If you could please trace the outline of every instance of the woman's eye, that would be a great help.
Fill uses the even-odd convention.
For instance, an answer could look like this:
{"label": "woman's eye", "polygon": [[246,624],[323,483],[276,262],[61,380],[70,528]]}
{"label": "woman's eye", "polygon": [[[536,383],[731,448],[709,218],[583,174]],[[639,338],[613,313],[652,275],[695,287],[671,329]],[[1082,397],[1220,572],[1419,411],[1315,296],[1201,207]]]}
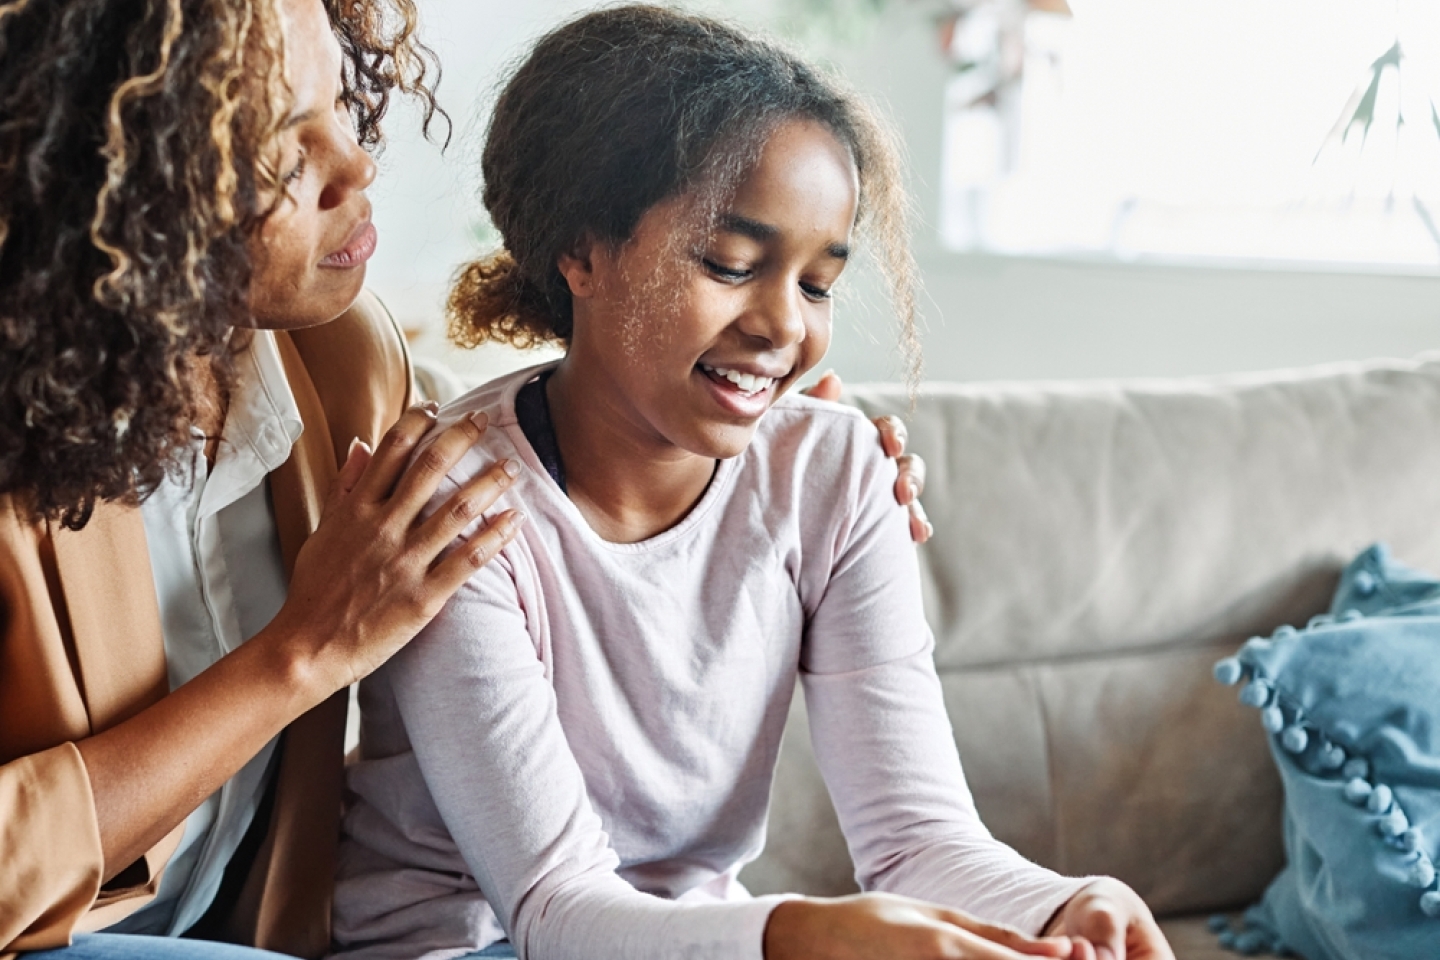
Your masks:
{"label": "woman's eye", "polygon": [[291,169],[282,176],[282,184],[288,186],[299,180],[305,171],[306,163],[305,156],[302,154]]}
{"label": "woman's eye", "polygon": [[730,282],[746,279],[751,273],[747,270],[728,267],[707,258],[702,260],[703,264],[707,271],[719,279]]}

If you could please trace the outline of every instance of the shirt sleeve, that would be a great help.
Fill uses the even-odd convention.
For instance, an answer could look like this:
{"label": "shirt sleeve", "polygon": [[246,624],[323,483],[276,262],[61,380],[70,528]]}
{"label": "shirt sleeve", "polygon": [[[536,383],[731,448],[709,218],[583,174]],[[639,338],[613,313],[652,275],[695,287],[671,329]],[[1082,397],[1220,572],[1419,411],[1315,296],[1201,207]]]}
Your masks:
{"label": "shirt sleeve", "polygon": [[761,959],[764,926],[779,897],[720,903],[676,903],[639,892],[614,872],[620,863],[587,796],[583,777],[558,719],[554,694],[517,589],[516,576],[524,577],[530,558],[518,541],[468,582],[424,632],[391,662],[391,686],[424,780],[451,836],[522,958],[566,960],[659,960],[681,956],[716,960]]}
{"label": "shirt sleeve", "polygon": [[924,618],[916,550],[909,536],[907,514],[893,500],[894,467],[877,453],[865,455],[855,499],[824,593],[808,622],[800,667],[815,755],[849,845],[861,889],[901,894],[937,903],[1034,934],[1087,880],[1064,878],[1029,861],[992,837],[980,820],[965,780],[933,660],[933,638]]}
{"label": "shirt sleeve", "polygon": [[103,860],[88,779],[78,749],[68,743],[0,766],[0,848],[5,850],[5,867],[0,876],[0,947],[37,949],[68,945],[71,932],[99,895]]}

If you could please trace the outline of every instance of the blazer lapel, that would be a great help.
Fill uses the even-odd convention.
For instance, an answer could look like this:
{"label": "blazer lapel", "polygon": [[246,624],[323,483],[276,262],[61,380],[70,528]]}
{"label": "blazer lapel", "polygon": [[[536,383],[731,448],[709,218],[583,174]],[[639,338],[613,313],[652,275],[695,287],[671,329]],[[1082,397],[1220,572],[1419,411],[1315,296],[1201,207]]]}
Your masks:
{"label": "blazer lapel", "polygon": [[326,495],[338,471],[331,445],[328,421],[323,407],[298,352],[289,338],[282,333],[275,335],[282,361],[304,425],[288,460],[270,474],[269,479],[279,539],[287,574],[291,574],[300,548],[319,523]]}
{"label": "blazer lapel", "polygon": [[158,701],[169,692],[159,611],[141,512],[135,507],[101,502],[83,531],[74,531],[52,526],[55,562],[74,647],[76,667],[93,734],[109,728]]}

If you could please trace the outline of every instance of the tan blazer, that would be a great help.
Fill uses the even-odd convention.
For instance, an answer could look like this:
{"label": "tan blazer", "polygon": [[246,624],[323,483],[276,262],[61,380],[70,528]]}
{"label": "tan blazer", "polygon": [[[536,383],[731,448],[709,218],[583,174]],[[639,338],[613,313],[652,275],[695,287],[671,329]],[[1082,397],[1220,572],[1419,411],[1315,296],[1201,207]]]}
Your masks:
{"label": "tan blazer", "polygon": [[[73,932],[102,929],[151,900],[165,864],[178,844],[183,824],[141,860],[102,888],[102,852],[90,783],[76,741],[121,722],[168,693],[160,622],[141,514],[136,508],[102,504],[82,532],[27,520],[9,497],[0,497],[0,952],[52,948],[68,944]],[[367,294],[348,314],[329,325],[276,337],[305,428],[288,461],[268,477],[286,570],[315,526],[331,482],[354,436],[375,443],[409,403],[411,370],[402,336],[378,300]],[[340,810],[346,694],[342,691],[289,726],[282,736],[270,825],[238,893],[216,908],[224,938],[302,957],[320,957],[329,946],[329,918]]]}

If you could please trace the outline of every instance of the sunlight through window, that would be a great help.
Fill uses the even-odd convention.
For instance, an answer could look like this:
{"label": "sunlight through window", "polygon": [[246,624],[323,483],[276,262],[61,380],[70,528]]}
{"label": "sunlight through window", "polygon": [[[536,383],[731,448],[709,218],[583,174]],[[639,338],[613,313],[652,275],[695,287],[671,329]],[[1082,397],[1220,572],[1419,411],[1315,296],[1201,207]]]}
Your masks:
{"label": "sunlight through window", "polygon": [[1024,254],[1099,256],[1129,260],[1226,261],[1440,274],[1440,81],[1440,4],[1425,0],[1210,0],[1203,3],[1156,3],[1151,0],[1068,0],[1074,16],[1034,9],[1041,4],[996,0],[959,17],[945,39],[955,67],[946,95],[942,230],[949,248]]}

